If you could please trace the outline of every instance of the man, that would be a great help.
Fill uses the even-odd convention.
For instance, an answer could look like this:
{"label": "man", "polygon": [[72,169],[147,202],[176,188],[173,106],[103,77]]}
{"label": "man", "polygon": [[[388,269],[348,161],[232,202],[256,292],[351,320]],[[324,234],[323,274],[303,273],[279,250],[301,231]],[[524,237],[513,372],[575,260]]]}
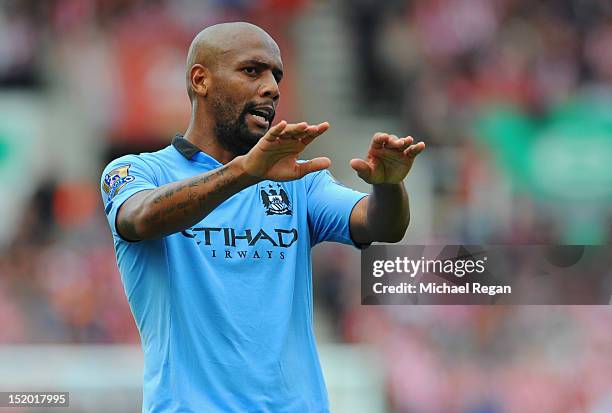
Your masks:
{"label": "man", "polygon": [[336,183],[327,171],[331,160],[322,157],[303,162],[296,159],[306,146],[328,129],[329,124],[281,123],[271,126],[280,95],[278,85],[284,73],[279,50],[272,38],[261,29],[248,23],[230,23],[209,27],[197,35],[190,46],[187,63],[187,88],[192,106],[191,121],[184,136],[176,136],[171,145],[157,152],[125,156],[110,163],[103,173],[102,196],[113,237],[119,267],[128,300],[141,335],[145,359],[143,412],[328,412],[328,402],[312,331],[311,247],[322,241],[336,241],[359,246],[376,241],[399,242],[409,222],[408,200],[402,183],[416,155],[424,149],[424,143],[412,144],[412,137],[402,139],[386,134],[375,134],[365,160],[353,158],[351,165],[363,180],[373,185],[373,194],[366,196]]}

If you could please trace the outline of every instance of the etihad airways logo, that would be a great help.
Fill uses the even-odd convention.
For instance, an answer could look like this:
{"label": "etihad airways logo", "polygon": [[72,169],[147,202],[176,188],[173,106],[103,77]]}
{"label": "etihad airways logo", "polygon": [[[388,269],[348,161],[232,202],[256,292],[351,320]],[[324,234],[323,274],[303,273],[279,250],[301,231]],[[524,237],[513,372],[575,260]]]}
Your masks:
{"label": "etihad airways logo", "polygon": [[[222,257],[223,258],[273,258],[275,255],[276,248],[286,249],[292,246],[298,239],[298,232],[296,228],[286,229],[275,228],[271,231],[267,232],[262,228],[257,230],[249,229],[238,230],[228,227],[195,227],[181,232],[182,235],[195,240],[197,245],[211,246],[215,248],[220,247],[226,247],[221,252],[216,249],[209,249],[212,258]],[[285,253],[281,251],[278,255],[281,259],[285,259]],[[245,247],[257,247],[247,250],[237,250]]]}

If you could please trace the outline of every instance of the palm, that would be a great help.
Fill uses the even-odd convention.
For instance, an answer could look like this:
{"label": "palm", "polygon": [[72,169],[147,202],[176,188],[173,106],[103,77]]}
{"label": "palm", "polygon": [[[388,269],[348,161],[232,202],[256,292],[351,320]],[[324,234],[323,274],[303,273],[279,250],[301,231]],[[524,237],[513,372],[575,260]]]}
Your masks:
{"label": "palm", "polygon": [[298,156],[314,139],[326,131],[330,126],[326,123],[315,125],[309,125],[305,123],[295,124],[288,124],[282,122],[272,128],[268,132],[246,156],[246,168],[249,174],[265,179],[277,181],[286,181],[300,178],[308,173],[329,167],[331,160],[323,157],[304,162],[298,162]]}
{"label": "palm", "polygon": [[407,160],[400,155],[395,151],[384,149],[381,150],[369,149],[366,161],[370,167],[372,172],[369,179],[371,184],[390,183],[396,183],[402,181],[409,171],[412,165],[414,158]]}
{"label": "palm", "polygon": [[304,149],[297,151],[289,150],[274,154],[274,156],[270,158],[270,166],[266,173],[266,178],[275,181],[283,181],[296,179],[299,174],[298,164],[297,162],[299,153]]}
{"label": "palm", "polygon": [[402,139],[386,134],[379,133],[374,136],[372,141],[365,160],[359,159],[353,159],[350,164],[358,173],[361,178],[368,183],[373,184],[395,184],[401,182],[409,172],[413,164],[415,158],[425,147],[424,143],[420,142],[413,145],[413,138],[409,137]]}

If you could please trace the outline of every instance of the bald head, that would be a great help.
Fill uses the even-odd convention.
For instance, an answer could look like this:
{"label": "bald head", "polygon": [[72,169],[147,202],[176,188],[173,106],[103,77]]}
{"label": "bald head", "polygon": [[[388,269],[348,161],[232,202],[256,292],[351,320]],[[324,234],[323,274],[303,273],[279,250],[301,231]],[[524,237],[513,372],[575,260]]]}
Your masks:
{"label": "bald head", "polygon": [[267,47],[276,52],[280,57],[280,52],[277,44],[268,33],[259,27],[250,23],[244,22],[233,22],[229,23],[222,23],[207,27],[196,35],[189,48],[186,67],[187,89],[190,100],[193,101],[194,95],[191,77],[193,65],[200,65],[213,72],[223,61],[234,53],[250,48],[256,45]]}
{"label": "bald head", "polygon": [[190,129],[199,128],[202,135],[211,137],[223,150],[236,156],[245,154],[252,148],[271,126],[280,97],[279,84],[283,76],[283,66],[278,46],[268,33],[256,26],[248,23],[225,23],[208,27],[195,37],[190,47],[187,62],[187,88],[191,103],[192,114],[190,122]]}

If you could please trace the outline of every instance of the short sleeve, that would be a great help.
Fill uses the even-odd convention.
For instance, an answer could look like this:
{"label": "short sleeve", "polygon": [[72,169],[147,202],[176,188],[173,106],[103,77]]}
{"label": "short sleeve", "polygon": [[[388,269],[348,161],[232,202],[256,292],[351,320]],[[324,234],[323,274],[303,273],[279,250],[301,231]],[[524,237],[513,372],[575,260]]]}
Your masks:
{"label": "short sleeve", "polygon": [[327,169],[319,172],[312,174],[313,178],[307,190],[308,198],[308,219],[312,245],[325,241],[333,241],[356,246],[350,235],[350,215],[356,203],[368,194],[353,190],[337,182]]}
{"label": "short sleeve", "polygon": [[101,179],[101,192],[104,209],[107,219],[114,237],[118,239],[122,239],[118,233],[116,227],[116,219],[117,213],[122,204],[134,194],[143,190],[153,189],[157,187],[155,177],[153,171],[150,166],[138,156],[134,155],[127,155],[113,161],[104,169]]}

